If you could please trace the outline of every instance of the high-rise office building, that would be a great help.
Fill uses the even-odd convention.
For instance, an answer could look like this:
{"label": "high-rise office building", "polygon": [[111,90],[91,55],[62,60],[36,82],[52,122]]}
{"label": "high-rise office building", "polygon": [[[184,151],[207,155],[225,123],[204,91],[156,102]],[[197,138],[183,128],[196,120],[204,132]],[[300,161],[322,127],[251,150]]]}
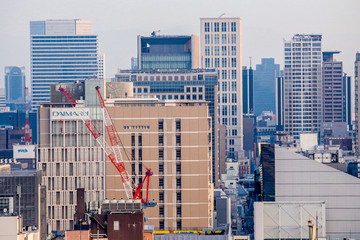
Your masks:
{"label": "high-rise office building", "polygon": [[249,114],[254,113],[254,72],[252,68],[250,66],[249,70],[246,66],[243,66],[242,73],[243,94],[243,114]]}
{"label": "high-rise office building", "polygon": [[343,103],[345,99],[343,99],[343,93],[345,90],[343,84],[343,62],[334,60],[334,54],[340,53],[340,51],[323,51],[322,76],[322,92],[323,102],[322,100],[323,108],[323,122],[343,122],[346,108],[344,108]]}
{"label": "high-rise office building", "polygon": [[275,106],[275,86],[276,78],[280,76],[280,65],[275,63],[274,58],[261,58],[261,64],[256,64],[256,68],[254,72],[254,101],[255,115],[260,115],[264,111],[270,111],[275,112],[276,107]]}
{"label": "high-rise office building", "polygon": [[359,116],[360,110],[360,95],[359,97],[360,91],[360,82],[359,84],[360,78],[360,53],[358,52],[357,52],[355,57],[354,70],[355,94],[355,135],[356,133],[355,142],[355,147],[358,152],[360,148],[359,145],[360,141],[360,137],[359,130],[360,128],[360,120]]}
{"label": "high-rise office building", "polygon": [[201,61],[204,68],[213,68],[217,69],[219,78],[218,82],[219,124],[226,126],[226,137],[228,158],[236,158],[243,156],[243,126],[242,103],[242,51],[241,18],[201,18]]}
{"label": "high-rise office building", "polygon": [[89,78],[96,78],[98,73],[98,42],[97,35],[92,34],[92,21],[76,20],[56,20],[34,21],[30,21],[30,36],[31,52],[30,56],[31,70],[32,98],[33,108],[39,106],[39,103],[50,102],[50,85],[60,82],[72,82],[76,80],[81,80]]}
{"label": "high-rise office building", "polygon": [[6,67],[5,68],[5,78],[6,100],[6,105],[10,107],[10,110],[25,110],[25,97],[26,99],[25,90],[25,67],[17,66],[8,66]]}
{"label": "high-rise office building", "polygon": [[158,35],[154,34],[150,37],[138,36],[137,40],[138,42],[138,54],[137,59],[138,63],[137,65],[138,69],[192,69],[199,68],[199,37],[195,35],[189,36],[172,36]]}
{"label": "high-rise office building", "polygon": [[317,133],[320,128],[320,124],[322,120],[322,59],[321,52],[322,35],[314,34],[295,34],[291,40],[284,42],[284,87],[284,115],[285,123],[284,130],[298,140],[300,133]]}

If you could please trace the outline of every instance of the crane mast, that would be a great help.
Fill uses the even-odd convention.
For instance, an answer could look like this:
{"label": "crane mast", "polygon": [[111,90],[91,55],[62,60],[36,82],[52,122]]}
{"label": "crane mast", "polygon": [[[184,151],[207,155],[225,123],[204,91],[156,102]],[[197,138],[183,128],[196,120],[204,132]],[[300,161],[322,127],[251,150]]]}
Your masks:
{"label": "crane mast", "polygon": [[[110,143],[109,145],[104,137],[96,127],[88,114],[84,110],[83,108],[76,108],[82,120],[93,136],[105,152],[120,174],[123,183],[124,189],[128,199],[133,199],[140,198],[145,207],[148,206],[152,207],[157,204],[153,202],[149,203],[148,199],[148,195],[150,178],[153,174],[147,167],[145,177],[142,182],[140,182],[136,188],[132,183],[131,179],[127,173],[121,152],[120,143],[116,131],[106,107],[103,99],[100,92],[98,85],[95,89],[96,89],[100,104],[103,114],[103,118],[106,129]],[[74,109],[76,107],[77,101],[75,97],[64,88],[60,87],[58,91],[62,92]],[[146,181],[147,190],[146,191],[146,199],[142,198],[141,190]]]}

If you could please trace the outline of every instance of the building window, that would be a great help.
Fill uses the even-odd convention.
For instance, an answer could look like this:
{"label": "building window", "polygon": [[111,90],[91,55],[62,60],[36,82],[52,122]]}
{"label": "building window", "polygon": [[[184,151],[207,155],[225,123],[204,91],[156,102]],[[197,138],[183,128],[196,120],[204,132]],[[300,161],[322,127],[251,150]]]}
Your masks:
{"label": "building window", "polygon": [[162,135],[159,135],[158,141],[159,140],[158,142],[160,146],[163,146],[164,144],[164,135],[160,134]]}
{"label": "building window", "polygon": [[[164,206],[159,206],[159,214],[160,216],[164,216]],[[160,199],[160,198],[159,197],[159,199]]]}
{"label": "building window", "polygon": [[164,178],[162,177],[160,178],[159,179],[159,187],[162,188],[164,187]]}
{"label": "building window", "polygon": [[232,129],[232,136],[237,136],[237,130],[236,129]]}
{"label": "building window", "polygon": [[138,139],[138,146],[142,146],[142,134],[139,134]]}
{"label": "building window", "polygon": [[236,56],[236,46],[231,46],[231,54],[232,56]]}
{"label": "building window", "polygon": [[226,44],[227,42],[227,35],[226,34],[222,34],[222,44]]}
{"label": "building window", "polygon": [[205,46],[205,56],[210,56],[210,47],[209,46]]}
{"label": "building window", "polygon": [[177,177],[176,182],[176,184],[177,188],[181,188],[181,177]]}
{"label": "building window", "polygon": [[236,67],[236,58],[231,58],[231,65],[232,67]]}
{"label": "building window", "polygon": [[237,75],[236,70],[231,70],[232,75],[232,79],[236,79],[237,77]]}
{"label": "building window", "polygon": [[177,206],[176,208],[177,216],[180,217],[181,217],[181,206]]}
{"label": "building window", "polygon": [[219,34],[214,34],[214,44],[219,44]]}
{"label": "building window", "polygon": [[236,103],[237,101],[237,94],[236,93],[232,93],[232,103]]}
{"label": "building window", "polygon": [[236,32],[236,22],[231,22],[231,32]]}
{"label": "building window", "polygon": [[163,164],[159,164],[159,172],[160,174],[164,174],[164,165]]}
{"label": "building window", "polygon": [[237,116],[237,106],[236,105],[232,105],[232,116]]}
{"label": "building window", "polygon": [[178,163],[176,165],[176,172],[177,174],[181,174],[181,165],[182,164]]}
{"label": "building window", "polygon": [[232,88],[232,91],[237,91],[237,85],[235,81],[234,80],[231,84]]}
{"label": "building window", "polygon": [[176,135],[176,145],[179,146],[181,145],[181,135]]}
{"label": "building window", "polygon": [[232,44],[236,44],[236,34],[231,34],[231,42]]}
{"label": "building window", "polygon": [[182,225],[181,220],[177,220],[177,230],[181,230],[182,229]]}
{"label": "building window", "polygon": [[179,132],[181,131],[181,121],[182,120],[178,119],[176,121],[176,131]]}
{"label": "building window", "polygon": [[222,67],[225,68],[227,67],[227,58],[222,58]]}
{"label": "building window", "polygon": [[119,221],[114,221],[114,231],[116,231],[120,230],[120,226]]}
{"label": "building window", "polygon": [[210,42],[210,38],[209,34],[205,34],[205,44],[209,44]]}
{"label": "building window", "polygon": [[210,68],[210,58],[205,58],[205,68]]}
{"label": "building window", "polygon": [[226,32],[227,31],[226,27],[227,23],[226,22],[222,22],[221,26],[222,24],[222,32]]}
{"label": "building window", "polygon": [[176,149],[176,160],[181,160],[181,149],[177,148],[179,149]]}
{"label": "building window", "polygon": [[176,199],[177,203],[181,203],[181,191],[178,191],[176,194]]}
{"label": "building window", "polygon": [[227,79],[227,70],[222,70],[222,79]]}
{"label": "building window", "polygon": [[232,123],[230,123],[234,126],[238,125],[237,124],[237,118],[232,118]]}
{"label": "building window", "polygon": [[159,222],[159,226],[160,230],[164,230],[165,229],[165,225],[164,220],[160,220]]}
{"label": "building window", "polygon": [[215,68],[219,68],[220,64],[219,66],[219,58],[215,58],[214,61],[214,66]]}
{"label": "building window", "polygon": [[164,158],[164,150],[163,149],[159,149],[159,160],[163,160]]}
{"label": "building window", "polygon": [[219,46],[215,46],[214,49],[214,54],[215,56],[219,56],[220,55],[219,52]]}
{"label": "building window", "polygon": [[219,22],[215,22],[214,25],[214,32],[219,32]]}
{"label": "building window", "polygon": [[158,128],[159,132],[163,132],[164,130],[164,121],[163,120],[159,120],[158,124]]}
{"label": "building window", "polygon": [[226,46],[222,46],[222,56],[226,56],[227,54],[227,47]]}
{"label": "building window", "polygon": [[210,31],[210,27],[208,26],[210,26],[209,22],[205,22],[205,32],[209,32]]}
{"label": "building window", "polygon": [[222,87],[222,91],[227,91],[227,82],[223,82],[221,83]]}
{"label": "building window", "polygon": [[135,135],[133,132],[131,135],[131,146],[135,146]]}
{"label": "building window", "polygon": [[227,125],[227,118],[222,118],[222,125]]}

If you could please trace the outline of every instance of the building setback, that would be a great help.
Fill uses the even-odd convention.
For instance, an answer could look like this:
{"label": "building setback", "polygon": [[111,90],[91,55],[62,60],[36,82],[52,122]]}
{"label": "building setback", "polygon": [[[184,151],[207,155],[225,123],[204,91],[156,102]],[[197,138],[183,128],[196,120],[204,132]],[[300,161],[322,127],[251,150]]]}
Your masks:
{"label": "building setback", "polygon": [[285,122],[284,131],[294,136],[295,139],[299,139],[299,133],[318,133],[322,117],[322,68],[321,45],[322,35],[312,34],[295,34],[291,40],[284,42],[284,87],[284,116]]}
{"label": "building setback", "polygon": [[[211,179],[211,118],[208,112],[207,103],[203,101],[160,101],[155,98],[149,99],[128,99],[107,99],[108,111],[119,134],[122,142],[129,158],[124,157],[126,167],[134,182],[142,181],[147,168],[151,168],[153,175],[150,179],[149,197],[157,202],[158,206],[144,209],[144,214],[149,220],[148,224],[154,225],[155,230],[200,229],[212,227],[213,211],[213,187]],[[106,165],[106,199],[112,199],[126,198],[120,175],[108,159]]]}
{"label": "building setback", "polygon": [[225,125],[227,133],[226,137],[227,149],[227,154],[229,158],[237,159],[243,157],[243,121],[242,110],[243,106],[242,89],[242,51],[241,18],[201,18],[201,59],[202,67],[206,68],[217,69],[219,78],[218,91],[219,117],[218,121],[220,125]]}
{"label": "building setback", "polygon": [[92,21],[76,20],[56,20],[34,21],[30,21],[30,51],[32,98],[33,107],[38,107],[40,103],[45,103],[50,101],[50,85],[60,82],[72,82],[76,80],[81,80],[89,78],[96,78],[99,70],[98,63],[98,44],[97,35],[92,34]]}

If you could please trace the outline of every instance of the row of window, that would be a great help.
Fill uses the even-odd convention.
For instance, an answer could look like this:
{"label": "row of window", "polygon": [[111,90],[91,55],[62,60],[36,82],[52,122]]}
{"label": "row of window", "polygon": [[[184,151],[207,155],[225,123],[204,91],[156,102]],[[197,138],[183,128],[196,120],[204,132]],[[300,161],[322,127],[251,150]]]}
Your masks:
{"label": "row of window", "polygon": [[205,44],[220,44],[220,35],[221,37],[221,44],[236,44],[236,34],[233,34],[229,35],[230,37],[226,34],[220,34],[222,35],[216,34],[212,34],[214,35],[209,34],[205,34]]}
{"label": "row of window", "polygon": [[[205,32],[220,32],[220,22],[205,22],[204,24],[204,28]],[[221,22],[221,32],[228,32],[226,31],[236,32],[237,25],[236,22]]]}
{"label": "row of window", "polygon": [[[205,46],[205,56],[220,56],[220,46],[216,46],[212,47],[213,46]],[[224,56],[236,56],[236,46],[221,46],[221,55]]]}
{"label": "row of window", "polygon": [[223,68],[232,67],[236,68],[237,64],[236,58],[221,58],[221,65],[220,64],[220,58],[205,58],[205,68],[219,68],[220,66]]}

